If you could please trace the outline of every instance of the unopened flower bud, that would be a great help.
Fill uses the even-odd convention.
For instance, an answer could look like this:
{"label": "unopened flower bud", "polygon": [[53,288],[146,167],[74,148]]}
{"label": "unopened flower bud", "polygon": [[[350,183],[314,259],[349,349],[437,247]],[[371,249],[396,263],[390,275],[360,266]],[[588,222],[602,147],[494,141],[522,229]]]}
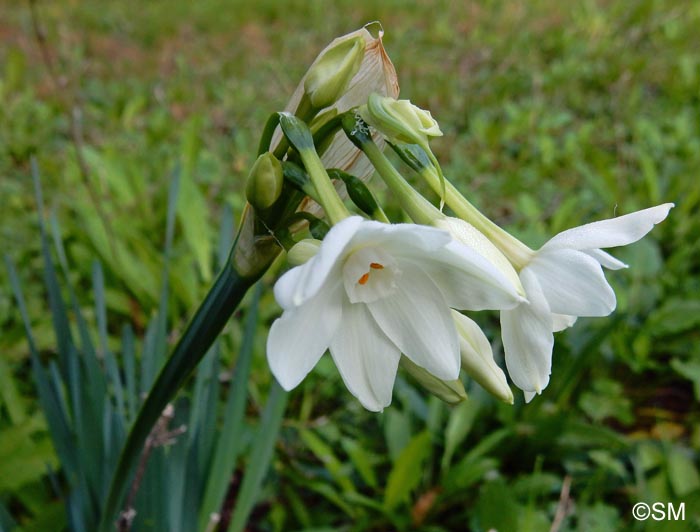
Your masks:
{"label": "unopened flower bud", "polygon": [[429,137],[443,136],[438,124],[428,111],[418,108],[408,100],[398,100],[373,93],[369,97],[367,104],[359,108],[360,115],[367,123],[376,129],[392,143],[400,143],[417,144],[427,150]]}
{"label": "unopened flower bud", "polygon": [[305,239],[296,243],[287,253],[287,261],[293,266],[297,266],[305,263],[317,254],[321,244],[321,241],[316,239]]}
{"label": "unopened flower bud", "polygon": [[283,184],[283,172],[281,162],[271,153],[267,152],[260,155],[254,164],[249,174],[246,186],[246,196],[249,203],[257,210],[264,210],[272,206],[280,196]]}
{"label": "unopened flower bud", "polygon": [[342,96],[351,80],[358,71],[362,62],[365,50],[365,40],[360,34],[341,42],[329,49],[312,65],[304,82],[304,90],[314,108],[320,110],[333,104]]}
{"label": "unopened flower bud", "polygon": [[459,335],[462,369],[486,390],[497,398],[511,405],[514,401],[512,392],[508,384],[503,370],[495,363],[491,346],[488,340],[478,325],[472,320],[458,312],[452,311],[453,318]]}
{"label": "unopened flower bud", "polygon": [[524,297],[525,293],[518,275],[511,263],[487,237],[470,224],[461,219],[452,217],[444,217],[444,218],[433,221],[433,225],[448,232],[457,241],[471,248],[488,260],[503,274],[511,281],[518,294]]}
{"label": "unopened flower bud", "polygon": [[423,368],[417,365],[405,356],[402,356],[400,360],[401,367],[408,373],[427,391],[449,404],[456,404],[467,399],[467,395],[462,382],[458,379],[451,381],[445,381],[436,377]]}

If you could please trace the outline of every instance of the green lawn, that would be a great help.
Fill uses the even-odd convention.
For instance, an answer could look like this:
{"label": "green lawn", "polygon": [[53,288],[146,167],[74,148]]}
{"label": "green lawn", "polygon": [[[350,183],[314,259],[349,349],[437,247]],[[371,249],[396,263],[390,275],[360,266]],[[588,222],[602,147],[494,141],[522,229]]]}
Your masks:
{"label": "green lawn", "polygon": [[[407,379],[398,381],[392,406],[379,415],[365,412],[344,387],[332,363],[326,359],[290,397],[274,457],[251,517],[249,530],[548,530],[563,510],[558,530],[642,530],[630,511],[638,501],[685,503],[686,525],[700,527],[700,276],[700,3],[689,1],[461,2],[357,2],[170,0],[107,2],[38,1],[33,18],[28,3],[0,3],[0,245],[17,267],[39,351],[45,362],[54,356],[57,344],[48,307],[30,160],[37,160],[47,218],[60,233],[77,298],[91,326],[102,319],[94,304],[94,261],[101,262],[105,281],[105,344],[118,352],[126,323],[142,338],[160,303],[169,183],[178,175],[181,191],[169,268],[170,297],[166,310],[174,342],[216,274],[218,249],[231,238],[229,220],[241,217],[244,182],[267,116],[282,107],[315,55],[333,38],[379,19],[385,30],[384,43],[398,73],[402,97],[430,110],[445,134],[431,144],[446,174],[478,207],[534,248],[562,229],[667,202],[676,203],[668,219],[643,241],[614,253],[631,268],[607,275],[619,298],[612,318],[585,318],[557,337],[551,385],[528,406],[518,397],[513,407],[496,403],[475,384],[468,383],[469,400],[454,408],[441,404]],[[59,467],[31,378],[28,347],[6,268],[0,268],[0,530],[10,516],[28,530],[60,530],[69,520],[46,472]],[[266,328],[280,312],[270,291],[276,274],[266,275],[248,390],[246,446],[266,399],[271,378],[264,356]],[[217,368],[225,385],[243,335],[241,320],[231,320]],[[498,338],[496,313],[483,322],[489,338]],[[390,213],[397,208],[385,190],[377,188]],[[239,461],[233,487],[248,464],[246,456]],[[72,481],[59,475],[55,481],[65,492]],[[569,505],[559,502],[568,490]]]}

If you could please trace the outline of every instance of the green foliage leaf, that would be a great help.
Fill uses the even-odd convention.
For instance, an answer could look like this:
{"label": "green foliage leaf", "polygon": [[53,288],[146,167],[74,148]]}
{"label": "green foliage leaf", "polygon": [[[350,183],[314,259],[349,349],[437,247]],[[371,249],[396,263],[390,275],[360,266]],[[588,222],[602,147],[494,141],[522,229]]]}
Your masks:
{"label": "green foliage leaf", "polygon": [[426,431],[418,434],[412,438],[403,450],[394,464],[388,478],[384,498],[384,505],[387,510],[391,511],[403,502],[407,502],[411,493],[421,482],[424,463],[428,458],[432,449],[430,433]]}
{"label": "green foliage leaf", "polygon": [[696,327],[700,324],[700,300],[694,299],[687,299],[675,298],[667,301],[657,310],[650,315],[647,322],[648,332],[654,336],[658,337],[662,337],[680,333]]}
{"label": "green foliage leaf", "polygon": [[671,367],[682,376],[686,378],[692,382],[694,387],[694,392],[696,400],[700,401],[700,361],[683,361],[676,358],[671,361]]}
{"label": "green foliage leaf", "polygon": [[300,435],[302,440],[316,457],[323,463],[331,476],[341,489],[345,492],[350,492],[354,491],[354,486],[347,474],[347,467],[335,455],[330,446],[311,430],[301,430]]}
{"label": "green foliage leaf", "polygon": [[689,453],[675,446],[669,449],[667,457],[667,464],[669,480],[675,495],[682,498],[685,495],[699,488],[700,486],[700,476],[697,467]]}
{"label": "green foliage leaf", "polygon": [[268,469],[286,405],[288,393],[283,390],[274,380],[265,410],[260,421],[258,431],[252,443],[252,451],[247,471],[244,477],[228,531],[233,532],[239,532],[243,530],[254,505],[257,501],[264,476]]}
{"label": "green foliage leaf", "polygon": [[41,414],[35,414],[22,422],[8,428],[3,429],[0,433],[0,461],[3,465],[3,473],[0,477],[0,493],[15,490],[26,484],[37,480],[45,475],[48,467],[56,468],[57,460],[51,442],[46,433],[46,424]]}
{"label": "green foliage leaf", "polygon": [[364,448],[362,444],[355,440],[344,438],[340,441],[343,449],[348,455],[353,465],[360,475],[365,483],[375,489],[378,485],[377,476],[373,467],[373,463],[376,459],[371,453]]}

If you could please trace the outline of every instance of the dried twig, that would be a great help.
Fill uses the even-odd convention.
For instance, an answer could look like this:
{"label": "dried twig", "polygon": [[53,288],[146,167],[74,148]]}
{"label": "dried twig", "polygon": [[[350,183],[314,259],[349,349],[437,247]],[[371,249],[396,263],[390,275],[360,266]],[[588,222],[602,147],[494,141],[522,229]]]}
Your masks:
{"label": "dried twig", "polygon": [[550,528],[550,532],[558,532],[565,518],[570,511],[571,506],[570,490],[572,479],[568,474],[563,480],[559,500],[555,514],[555,517]]}
{"label": "dried twig", "polygon": [[161,446],[170,445],[174,444],[178,436],[182,434],[186,431],[186,427],[183,425],[172,430],[168,427],[174,416],[174,407],[169,403],[152,429],[145,442],[143,451],[122,512],[120,514],[117,523],[117,530],[120,532],[127,532],[131,529],[136,513],[134,506],[134,502],[144,475],[149,458],[154,448]]}

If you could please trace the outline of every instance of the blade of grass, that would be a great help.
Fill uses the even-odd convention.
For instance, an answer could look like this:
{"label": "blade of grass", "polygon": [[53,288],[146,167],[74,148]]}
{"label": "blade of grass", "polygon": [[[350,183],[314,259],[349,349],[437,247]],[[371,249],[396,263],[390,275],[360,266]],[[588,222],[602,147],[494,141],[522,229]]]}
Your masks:
{"label": "blade of grass", "polygon": [[199,514],[199,529],[203,531],[210,519],[211,514],[219,510],[223,501],[238,456],[241,450],[241,434],[243,427],[244,416],[247,394],[247,383],[251,368],[254,340],[258,317],[259,303],[262,291],[262,286],[260,282],[256,287],[247,313],[242,344],[237,360],[234,374],[229,391],[221,432],[207,479],[207,483]]}
{"label": "blade of grass", "polygon": [[256,435],[252,443],[252,452],[232,517],[228,532],[241,532],[244,528],[252,510],[259,496],[262,483],[271,461],[286,406],[288,395],[279,385],[277,381],[273,381],[269,398]]}
{"label": "blade of grass", "polygon": [[48,426],[59,458],[67,471],[76,471],[76,464],[75,447],[71,444],[73,437],[65,410],[60,407],[62,402],[56,390],[54,390],[46,371],[41,363],[31,327],[24,298],[20,286],[16,270],[12,261],[6,255],[5,259],[10,282],[17,305],[24,327],[29,347],[32,370],[36,383],[39,402],[46,417]]}
{"label": "blade of grass", "polygon": [[69,268],[67,259],[61,236],[60,226],[54,212],[50,219],[54,247],[66,283],[71,304],[76,320],[80,337],[84,362],[91,382],[91,388],[95,392],[93,400],[100,401],[106,396],[104,389],[100,386],[103,382],[103,374],[97,362],[96,352],[87,323],[80,308],[76,294],[70,281]]}
{"label": "blade of grass", "polygon": [[32,176],[35,189],[35,194],[39,216],[39,222],[41,246],[44,263],[44,269],[45,285],[47,289],[52,319],[57,342],[57,348],[61,372],[64,377],[68,374],[68,354],[73,343],[67,312],[61,295],[58,280],[51,256],[44,220],[44,207],[39,175],[38,165],[35,158],[31,158],[31,164]]}
{"label": "blade of grass", "polygon": [[[95,261],[93,264],[93,288],[95,300],[95,308],[97,320],[100,351],[111,386],[111,390],[116,401],[116,408],[115,413],[120,421],[125,425],[124,412],[124,408],[125,402],[123,385],[116,359],[108,346],[107,313],[105,297],[104,276],[102,268],[99,262]],[[109,421],[105,418],[105,422]]]}
{"label": "blade of grass", "polygon": [[175,348],[172,355],[161,371],[141,408],[127,438],[114,474],[109,494],[105,502],[104,510],[99,530],[106,532],[111,529],[111,524],[116,515],[128,482],[140,455],[143,445],[152,427],[168,403],[187,379],[218,335],[242,299],[249,287],[255,282],[256,278],[245,278],[238,275],[229,261],[218,277]]}
{"label": "blade of grass", "polygon": [[137,391],[137,384],[135,370],[135,346],[133,330],[130,325],[125,325],[122,330],[122,356],[124,368],[127,405],[127,413],[126,418],[128,426],[135,417],[138,403]]}

